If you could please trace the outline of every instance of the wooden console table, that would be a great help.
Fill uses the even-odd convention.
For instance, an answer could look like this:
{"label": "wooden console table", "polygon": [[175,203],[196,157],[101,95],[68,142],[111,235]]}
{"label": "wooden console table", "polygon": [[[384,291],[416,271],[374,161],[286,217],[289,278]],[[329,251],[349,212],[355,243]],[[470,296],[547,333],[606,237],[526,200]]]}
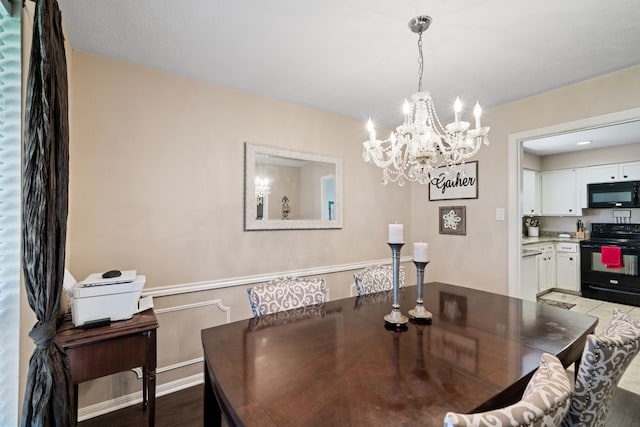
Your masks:
{"label": "wooden console table", "polygon": [[74,407],[77,415],[78,399],[78,383],[117,373],[138,367],[142,367],[143,375],[143,410],[147,410],[147,402],[149,409],[148,416],[149,426],[154,426],[155,412],[156,332],[158,324],[153,308],[143,312],[136,314],[129,320],[113,322],[109,325],[88,329],[75,328],[71,322],[66,322],[61,325],[56,334],[56,341],[66,351],[69,361],[74,389]]}

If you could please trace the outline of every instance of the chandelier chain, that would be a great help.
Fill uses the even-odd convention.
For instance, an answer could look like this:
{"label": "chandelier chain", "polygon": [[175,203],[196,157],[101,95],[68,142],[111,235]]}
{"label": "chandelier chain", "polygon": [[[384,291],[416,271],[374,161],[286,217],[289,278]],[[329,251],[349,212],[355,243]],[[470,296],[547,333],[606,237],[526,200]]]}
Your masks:
{"label": "chandelier chain", "polygon": [[422,83],[423,79],[424,61],[423,57],[422,38],[422,31],[420,31],[419,34],[418,41],[419,61],[419,65],[418,69],[419,73],[418,84],[418,92],[422,92]]}

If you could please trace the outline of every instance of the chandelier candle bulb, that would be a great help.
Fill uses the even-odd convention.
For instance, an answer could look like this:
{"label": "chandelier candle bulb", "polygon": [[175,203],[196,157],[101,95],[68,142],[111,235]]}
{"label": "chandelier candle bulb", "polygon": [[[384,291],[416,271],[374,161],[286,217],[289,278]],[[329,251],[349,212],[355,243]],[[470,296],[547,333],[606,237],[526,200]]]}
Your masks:
{"label": "chandelier candle bulb", "polygon": [[403,237],[403,224],[389,224],[389,238],[388,242],[391,243],[402,243],[404,242]]}
{"label": "chandelier candle bulb", "polygon": [[481,123],[480,119],[482,112],[482,110],[478,102],[476,102],[474,109],[475,123],[476,129],[480,129],[481,127]]}
{"label": "chandelier candle bulb", "polygon": [[405,126],[409,121],[409,117],[411,112],[411,107],[406,98],[404,101],[403,107],[404,121]]}
{"label": "chandelier candle bulb", "polygon": [[459,97],[456,97],[456,99],[454,103],[455,121],[457,125],[460,121],[462,108],[462,104],[461,101]]}
{"label": "chandelier candle bulb", "polygon": [[369,119],[367,123],[366,127],[369,133],[370,146],[373,147],[376,138],[376,134],[375,132],[373,123],[371,119]]}
{"label": "chandelier candle bulb", "polygon": [[428,243],[422,242],[414,242],[414,246],[413,259],[414,262],[428,262]]}

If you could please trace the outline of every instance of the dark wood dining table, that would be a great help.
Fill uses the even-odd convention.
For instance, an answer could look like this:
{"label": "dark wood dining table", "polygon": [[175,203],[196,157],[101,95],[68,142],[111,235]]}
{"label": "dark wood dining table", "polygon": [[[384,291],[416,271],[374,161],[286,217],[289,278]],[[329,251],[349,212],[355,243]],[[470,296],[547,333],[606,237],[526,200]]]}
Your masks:
{"label": "dark wood dining table", "polygon": [[[222,416],[231,426],[337,426],[442,425],[446,411],[470,413],[503,407],[519,400],[529,379],[538,366],[543,353],[555,354],[566,367],[579,360],[588,334],[594,332],[598,318],[552,306],[458,286],[434,282],[423,285],[424,306],[433,314],[432,323],[427,325],[409,322],[404,329],[388,328],[382,317],[391,311],[392,292],[335,300],[323,304],[227,324],[203,330],[201,334],[205,361],[204,426],[220,425]],[[401,311],[405,313],[416,305],[417,286],[408,286],[398,292]]]}

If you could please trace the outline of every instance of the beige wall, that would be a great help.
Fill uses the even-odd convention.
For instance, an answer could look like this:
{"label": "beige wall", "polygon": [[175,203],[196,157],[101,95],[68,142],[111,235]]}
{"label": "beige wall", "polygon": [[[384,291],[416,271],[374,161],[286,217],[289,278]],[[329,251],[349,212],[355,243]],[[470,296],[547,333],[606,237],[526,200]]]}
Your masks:
{"label": "beige wall", "polygon": [[[206,84],[135,66],[74,52],[74,98],[71,147],[70,230],[70,269],[79,278],[106,268],[135,268],[148,277],[145,288],[382,258],[388,256],[387,224],[395,221],[405,223],[407,237],[411,235],[410,189],[380,185],[380,170],[361,161],[361,140],[366,137],[361,123],[356,120]],[[338,230],[244,232],[243,227],[243,145],[245,141],[340,157],[344,159],[344,229]]]}
{"label": "beige wall", "polygon": [[[366,136],[361,121],[256,96],[82,53],[75,51],[73,58],[74,76],[71,138],[69,268],[78,280],[93,272],[114,268],[135,269],[146,276],[145,290],[197,283],[224,282],[235,278],[312,268],[391,259],[387,242],[389,222],[404,223],[407,240],[411,235],[410,187],[380,186],[381,170],[362,161],[361,142]],[[344,167],[344,228],[337,230],[272,231],[248,232],[243,231],[244,177],[244,141],[340,157]],[[245,285],[232,287],[218,283],[218,289],[155,298],[160,326],[158,333],[158,366],[164,368],[201,356],[200,330],[229,320],[246,319],[250,314]],[[99,407],[101,402],[138,391],[140,381],[130,372],[80,385],[80,408]],[[330,299],[351,295],[352,270],[321,275],[327,280]],[[165,371],[158,375],[158,387],[202,372],[201,363]],[[277,199],[269,203],[280,209]],[[210,305],[193,307],[202,302]]]}
{"label": "beige wall", "polygon": [[603,149],[598,149],[544,156],[541,159],[541,170],[550,170],[567,169],[577,167],[583,167],[608,164],[630,162],[640,160],[640,143],[635,143]]}

